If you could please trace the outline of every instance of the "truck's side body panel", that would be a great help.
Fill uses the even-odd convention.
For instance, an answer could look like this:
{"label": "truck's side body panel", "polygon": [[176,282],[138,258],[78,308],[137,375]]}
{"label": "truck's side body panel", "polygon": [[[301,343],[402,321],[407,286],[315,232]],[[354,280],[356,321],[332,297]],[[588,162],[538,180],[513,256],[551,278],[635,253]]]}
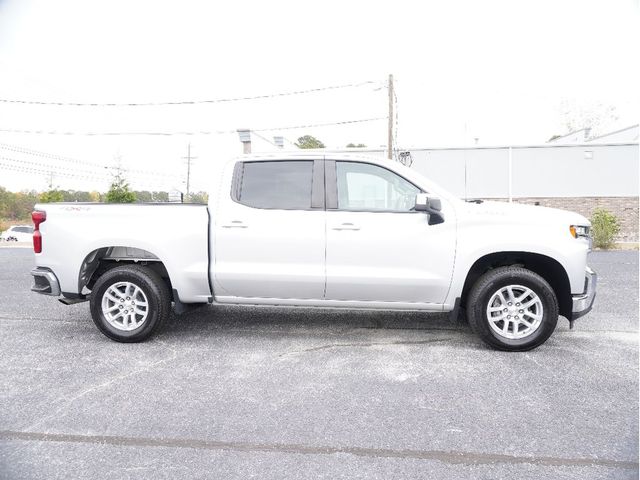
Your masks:
{"label": "truck's side body panel", "polygon": [[574,239],[569,232],[569,225],[588,224],[587,220],[577,214],[542,207],[492,202],[486,202],[481,204],[462,204],[458,209],[459,222],[458,229],[458,246],[452,287],[445,303],[451,306],[461,296],[467,274],[475,262],[486,255],[498,252],[522,252],[545,256],[558,262],[566,272],[572,294],[578,294],[584,292],[586,259],[589,248],[587,239]]}
{"label": "truck's side body panel", "polygon": [[78,278],[81,268],[88,255],[101,248],[120,246],[145,250],[158,258],[165,266],[174,289],[178,291],[182,302],[207,302],[211,294],[208,281],[208,220],[207,207],[203,205],[99,204],[75,204],[37,204],[35,209],[46,211],[47,220],[39,226],[43,239],[43,252],[35,255],[36,265],[51,268],[59,279],[62,292],[79,294]]}

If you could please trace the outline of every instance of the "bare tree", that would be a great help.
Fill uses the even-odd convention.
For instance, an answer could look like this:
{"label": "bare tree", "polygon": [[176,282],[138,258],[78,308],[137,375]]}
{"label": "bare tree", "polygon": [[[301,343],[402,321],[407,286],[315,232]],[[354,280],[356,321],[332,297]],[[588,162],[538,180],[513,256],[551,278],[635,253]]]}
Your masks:
{"label": "bare tree", "polygon": [[562,124],[568,133],[587,128],[590,129],[590,136],[596,136],[601,135],[612,129],[619,118],[617,112],[616,107],[599,102],[579,103],[575,100],[569,100],[565,99],[561,102],[560,109],[560,113],[562,120]]}

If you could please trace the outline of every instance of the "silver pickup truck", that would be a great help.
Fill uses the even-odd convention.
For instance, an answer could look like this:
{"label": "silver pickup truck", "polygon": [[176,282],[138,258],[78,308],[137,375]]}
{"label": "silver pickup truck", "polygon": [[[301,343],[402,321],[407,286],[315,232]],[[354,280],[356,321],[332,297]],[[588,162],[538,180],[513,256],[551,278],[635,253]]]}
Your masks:
{"label": "silver pickup truck", "polygon": [[455,317],[465,311],[472,329],[492,348],[520,351],[538,347],[553,333],[560,314],[572,322],[590,310],[595,296],[597,275],[586,265],[590,247],[589,220],[575,213],[538,207],[500,203],[465,203],[410,169],[386,160],[341,154],[298,153],[240,157],[229,162],[220,177],[212,178],[209,205],[153,204],[38,204],[33,214],[36,268],[32,272],[37,293],[62,297],[63,304],[89,300],[92,318],[102,333],[117,341],[134,342],[146,339],[162,325],[173,305],[178,314],[190,305],[211,303],[451,312]]}

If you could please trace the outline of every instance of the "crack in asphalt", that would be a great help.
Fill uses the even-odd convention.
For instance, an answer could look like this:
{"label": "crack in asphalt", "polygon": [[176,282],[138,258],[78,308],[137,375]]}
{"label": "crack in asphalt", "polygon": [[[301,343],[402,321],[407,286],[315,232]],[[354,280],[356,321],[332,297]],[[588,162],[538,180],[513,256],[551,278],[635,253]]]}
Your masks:
{"label": "crack in asphalt", "polygon": [[352,347],[370,347],[377,346],[400,345],[417,345],[433,343],[439,343],[456,340],[452,338],[444,338],[442,339],[434,339],[414,341],[403,340],[387,342],[380,342],[340,343],[323,345],[295,351],[286,352],[278,356],[282,357],[317,351],[335,348]]}
{"label": "crack in asphalt", "polygon": [[310,455],[325,455],[344,454],[362,457],[432,460],[450,464],[484,465],[491,464],[527,464],[543,466],[594,466],[638,470],[638,462],[626,460],[618,460],[594,457],[590,458],[580,457],[573,458],[544,456],[522,456],[492,453],[483,453],[463,451],[400,449],[383,448],[318,446],[299,444],[241,442],[230,442],[200,439],[139,437],[67,434],[2,430],[0,434],[0,439],[5,440],[105,445],[125,447],[159,447],[204,450],[220,450],[240,452],[284,453]]}

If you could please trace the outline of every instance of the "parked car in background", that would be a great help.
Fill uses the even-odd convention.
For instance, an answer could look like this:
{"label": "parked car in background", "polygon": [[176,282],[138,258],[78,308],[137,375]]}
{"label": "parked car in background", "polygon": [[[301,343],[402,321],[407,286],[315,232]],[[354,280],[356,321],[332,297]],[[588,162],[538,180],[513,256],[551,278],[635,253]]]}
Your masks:
{"label": "parked car in background", "polygon": [[32,242],[33,237],[34,227],[30,226],[21,225],[19,226],[12,226],[8,229],[0,234],[0,241]]}

